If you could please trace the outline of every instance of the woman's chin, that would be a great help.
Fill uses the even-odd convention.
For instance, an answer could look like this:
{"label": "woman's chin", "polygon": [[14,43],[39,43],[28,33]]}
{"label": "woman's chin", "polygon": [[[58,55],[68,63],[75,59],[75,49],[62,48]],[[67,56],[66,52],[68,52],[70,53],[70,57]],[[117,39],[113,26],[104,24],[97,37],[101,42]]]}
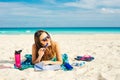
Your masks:
{"label": "woman's chin", "polygon": [[48,46],[52,45],[50,44],[52,43],[48,42]]}
{"label": "woman's chin", "polygon": [[52,44],[48,43],[48,47],[49,46]]}

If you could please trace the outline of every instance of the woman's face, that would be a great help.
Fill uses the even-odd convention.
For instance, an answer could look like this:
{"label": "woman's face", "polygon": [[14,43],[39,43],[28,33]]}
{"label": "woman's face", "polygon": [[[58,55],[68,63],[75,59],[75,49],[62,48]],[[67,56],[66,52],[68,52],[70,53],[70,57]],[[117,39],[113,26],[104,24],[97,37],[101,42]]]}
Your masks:
{"label": "woman's face", "polygon": [[44,46],[48,43],[48,47],[49,46],[51,45],[50,40],[50,36],[48,35],[44,32],[45,33],[42,33],[39,39],[41,44]]}

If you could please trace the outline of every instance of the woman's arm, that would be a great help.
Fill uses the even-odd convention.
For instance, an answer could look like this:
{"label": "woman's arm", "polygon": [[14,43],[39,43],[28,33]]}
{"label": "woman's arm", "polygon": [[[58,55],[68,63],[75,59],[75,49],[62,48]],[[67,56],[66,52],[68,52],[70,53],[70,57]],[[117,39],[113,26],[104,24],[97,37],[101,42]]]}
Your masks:
{"label": "woman's arm", "polygon": [[60,48],[58,44],[58,43],[55,42],[56,51],[56,55],[57,61],[41,61],[45,64],[60,64],[60,66],[63,62],[62,60],[62,56],[60,52]]}
{"label": "woman's arm", "polygon": [[35,44],[33,44],[32,49],[32,62],[33,64],[38,63],[41,61],[42,55],[41,56],[39,55],[37,59],[36,55],[37,53],[36,52],[36,48]]}

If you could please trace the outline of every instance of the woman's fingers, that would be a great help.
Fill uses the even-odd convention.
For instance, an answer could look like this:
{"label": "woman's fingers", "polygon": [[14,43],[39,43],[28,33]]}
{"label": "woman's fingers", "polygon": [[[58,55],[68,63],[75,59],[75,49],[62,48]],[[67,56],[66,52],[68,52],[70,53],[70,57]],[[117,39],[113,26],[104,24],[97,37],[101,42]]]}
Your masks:
{"label": "woman's fingers", "polygon": [[40,48],[38,52],[39,55],[43,55],[44,53],[44,49],[42,48]]}

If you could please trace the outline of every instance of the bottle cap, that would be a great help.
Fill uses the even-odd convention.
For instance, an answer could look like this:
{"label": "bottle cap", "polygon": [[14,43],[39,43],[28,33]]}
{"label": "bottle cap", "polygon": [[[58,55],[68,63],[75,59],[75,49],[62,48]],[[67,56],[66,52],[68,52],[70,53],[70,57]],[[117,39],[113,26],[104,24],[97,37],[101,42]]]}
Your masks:
{"label": "bottle cap", "polygon": [[16,51],[15,49],[15,54],[19,54],[23,51],[22,50]]}

